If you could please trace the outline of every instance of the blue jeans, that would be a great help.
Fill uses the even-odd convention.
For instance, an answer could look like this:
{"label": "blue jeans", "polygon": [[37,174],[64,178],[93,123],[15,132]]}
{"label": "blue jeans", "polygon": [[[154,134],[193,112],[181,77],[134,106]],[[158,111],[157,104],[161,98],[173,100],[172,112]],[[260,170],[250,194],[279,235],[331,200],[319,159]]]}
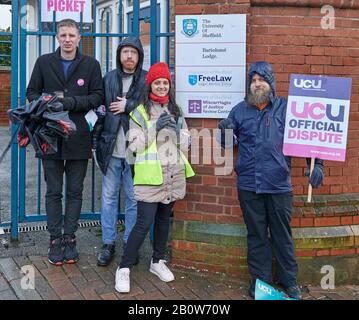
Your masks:
{"label": "blue jeans", "polygon": [[123,240],[127,242],[128,237],[136,221],[137,215],[137,203],[134,198],[133,181],[130,167],[124,158],[119,158],[111,157],[107,171],[102,180],[101,216],[102,232],[103,244],[110,244],[114,243],[117,237],[117,228],[118,216],[119,200],[121,183],[123,182],[123,184],[126,196],[125,205],[125,230]]}

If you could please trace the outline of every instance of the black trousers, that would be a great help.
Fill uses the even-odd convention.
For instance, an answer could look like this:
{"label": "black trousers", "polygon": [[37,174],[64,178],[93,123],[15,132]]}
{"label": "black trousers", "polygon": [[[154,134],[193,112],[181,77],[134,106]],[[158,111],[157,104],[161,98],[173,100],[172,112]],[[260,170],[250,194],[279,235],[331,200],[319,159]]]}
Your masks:
{"label": "black trousers", "polygon": [[[278,281],[285,286],[296,285],[298,268],[294,251],[294,246],[290,224],[292,213],[292,204],[293,196],[292,192],[273,194],[257,194],[253,192],[242,190],[238,190],[238,194],[241,208],[247,229],[247,242],[248,250],[247,254],[249,273],[253,279],[259,279],[268,283],[272,282],[272,249],[273,249],[276,258],[277,266],[277,273]],[[268,233],[269,228],[272,247],[270,244]]]}
{"label": "black trousers", "polygon": [[136,223],[131,232],[127,241],[127,244],[120,264],[120,268],[130,268],[135,262],[138,256],[138,252],[144,241],[150,229],[152,223],[154,222],[153,254],[152,258],[154,262],[158,262],[159,260],[164,258],[165,254],[169,231],[170,224],[169,221],[174,202],[168,204],[158,203],[148,203],[139,201],[137,204],[137,218]]}
{"label": "black trousers", "polygon": [[[47,188],[46,192],[45,201],[48,229],[51,240],[62,237],[62,227],[64,230],[64,235],[74,235],[78,227],[78,221],[80,216],[82,204],[82,196],[84,179],[86,175],[88,160],[48,160],[46,159],[42,161],[44,170],[44,174]],[[64,172],[66,177],[66,198],[64,220],[62,215],[63,181]]]}

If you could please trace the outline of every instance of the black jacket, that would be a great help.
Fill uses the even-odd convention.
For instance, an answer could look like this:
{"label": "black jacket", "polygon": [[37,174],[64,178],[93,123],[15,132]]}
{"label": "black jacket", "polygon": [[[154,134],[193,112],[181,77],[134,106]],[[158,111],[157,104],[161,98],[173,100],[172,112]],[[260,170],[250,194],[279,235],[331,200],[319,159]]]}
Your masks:
{"label": "black jacket", "polygon": [[[125,136],[129,128],[129,113],[142,101],[145,90],[145,83],[147,71],[143,70],[142,68],[144,56],[143,49],[140,40],[134,37],[128,37],[121,42],[117,49],[116,62],[117,68],[106,74],[103,80],[105,99],[106,114],[103,118],[98,120],[94,129],[93,138],[96,149],[97,160],[103,174],[106,174],[107,168],[115,147],[117,136],[121,125],[123,127]],[[123,72],[120,60],[120,50],[126,46],[131,46],[137,49],[139,53],[139,61],[133,76],[133,80],[126,96],[127,100],[124,113],[115,115],[109,110],[110,103],[117,100],[117,96],[122,97],[123,93],[122,82]]]}
{"label": "black jacket", "polygon": [[27,98],[30,102],[40,97],[42,93],[53,93],[56,91],[60,91],[64,92],[64,97],[63,104],[65,109],[69,111],[70,118],[76,125],[76,130],[67,140],[63,139],[59,139],[58,150],[56,154],[44,156],[48,159],[78,160],[91,158],[91,135],[85,117],[86,113],[91,109],[101,105],[103,98],[103,93],[101,69],[97,60],[92,57],[81,55],[78,51],[69,71],[67,80],[65,80],[62,64],[60,58],[60,49],[58,48],[55,53],[45,54],[38,58],[36,62],[28,85],[26,94]]}

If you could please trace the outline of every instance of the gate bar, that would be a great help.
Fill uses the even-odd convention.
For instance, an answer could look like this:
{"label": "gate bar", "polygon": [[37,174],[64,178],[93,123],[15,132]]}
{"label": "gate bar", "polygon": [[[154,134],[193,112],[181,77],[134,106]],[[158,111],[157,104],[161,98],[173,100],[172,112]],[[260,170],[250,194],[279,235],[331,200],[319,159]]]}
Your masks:
{"label": "gate bar", "polygon": [[150,64],[152,65],[157,62],[157,34],[156,36],[157,30],[157,0],[151,0],[150,3],[150,46],[151,50],[150,57]]}
{"label": "gate bar", "polygon": [[[18,1],[12,1],[12,40],[11,61],[12,59],[11,78],[12,83],[11,90],[11,108],[16,110],[18,103],[18,8]],[[11,241],[18,241],[18,208],[17,204],[18,194],[18,175],[17,171],[18,165],[18,144],[17,139],[14,139],[11,148],[11,159],[12,163],[11,168],[11,235],[10,237]],[[12,135],[17,129],[15,125],[11,124]]]}
{"label": "gate bar", "polygon": [[138,37],[139,37],[140,31],[139,25],[140,21],[139,22],[140,8],[140,2],[139,0],[137,1],[133,1],[133,25],[132,30],[133,36]]}
{"label": "gate bar", "polygon": [[[20,92],[20,106],[25,105],[26,101],[26,64],[27,60],[26,55],[26,42],[27,44],[26,32],[27,26],[25,22],[27,17],[27,7],[26,0],[20,0],[20,27],[19,31],[20,37],[20,66],[24,72],[20,72],[20,80],[19,84]],[[19,163],[22,165],[19,165],[19,200],[19,221],[20,223],[25,216],[25,209],[26,175],[26,148],[19,148]]]}

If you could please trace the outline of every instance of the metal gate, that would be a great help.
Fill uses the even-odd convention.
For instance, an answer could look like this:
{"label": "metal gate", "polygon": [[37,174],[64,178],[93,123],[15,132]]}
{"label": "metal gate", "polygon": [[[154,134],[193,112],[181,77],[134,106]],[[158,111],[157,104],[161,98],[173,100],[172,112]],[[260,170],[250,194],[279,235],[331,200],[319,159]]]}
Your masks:
{"label": "metal gate", "polygon": [[[131,35],[140,37],[145,49],[145,68],[152,64],[160,60],[168,62],[172,71],[173,65],[170,60],[170,51],[174,34],[170,29],[170,20],[172,7],[171,0],[151,0],[147,1],[139,0],[98,0],[92,1],[92,22],[84,21],[83,12],[79,16],[81,38],[80,51],[87,55],[91,55],[98,59],[102,68],[103,75],[115,67],[115,55],[117,44],[123,37]],[[12,13],[11,44],[12,75],[11,94],[11,108],[15,108],[26,103],[26,88],[33,65],[37,57],[45,53],[54,52],[57,46],[56,35],[56,21],[58,21],[55,10],[51,21],[44,22],[42,18],[41,5],[44,0],[12,0]],[[11,240],[17,240],[19,223],[46,221],[44,201],[44,185],[41,161],[34,158],[34,153],[30,147],[25,149],[19,148],[16,138],[11,147],[11,222],[0,223],[1,227],[11,225]],[[87,175],[85,181],[83,207],[80,219],[88,219],[95,220],[99,219],[100,201],[101,173],[95,166],[94,162],[90,160]],[[16,128],[13,124],[11,128],[12,133],[16,132]]]}

